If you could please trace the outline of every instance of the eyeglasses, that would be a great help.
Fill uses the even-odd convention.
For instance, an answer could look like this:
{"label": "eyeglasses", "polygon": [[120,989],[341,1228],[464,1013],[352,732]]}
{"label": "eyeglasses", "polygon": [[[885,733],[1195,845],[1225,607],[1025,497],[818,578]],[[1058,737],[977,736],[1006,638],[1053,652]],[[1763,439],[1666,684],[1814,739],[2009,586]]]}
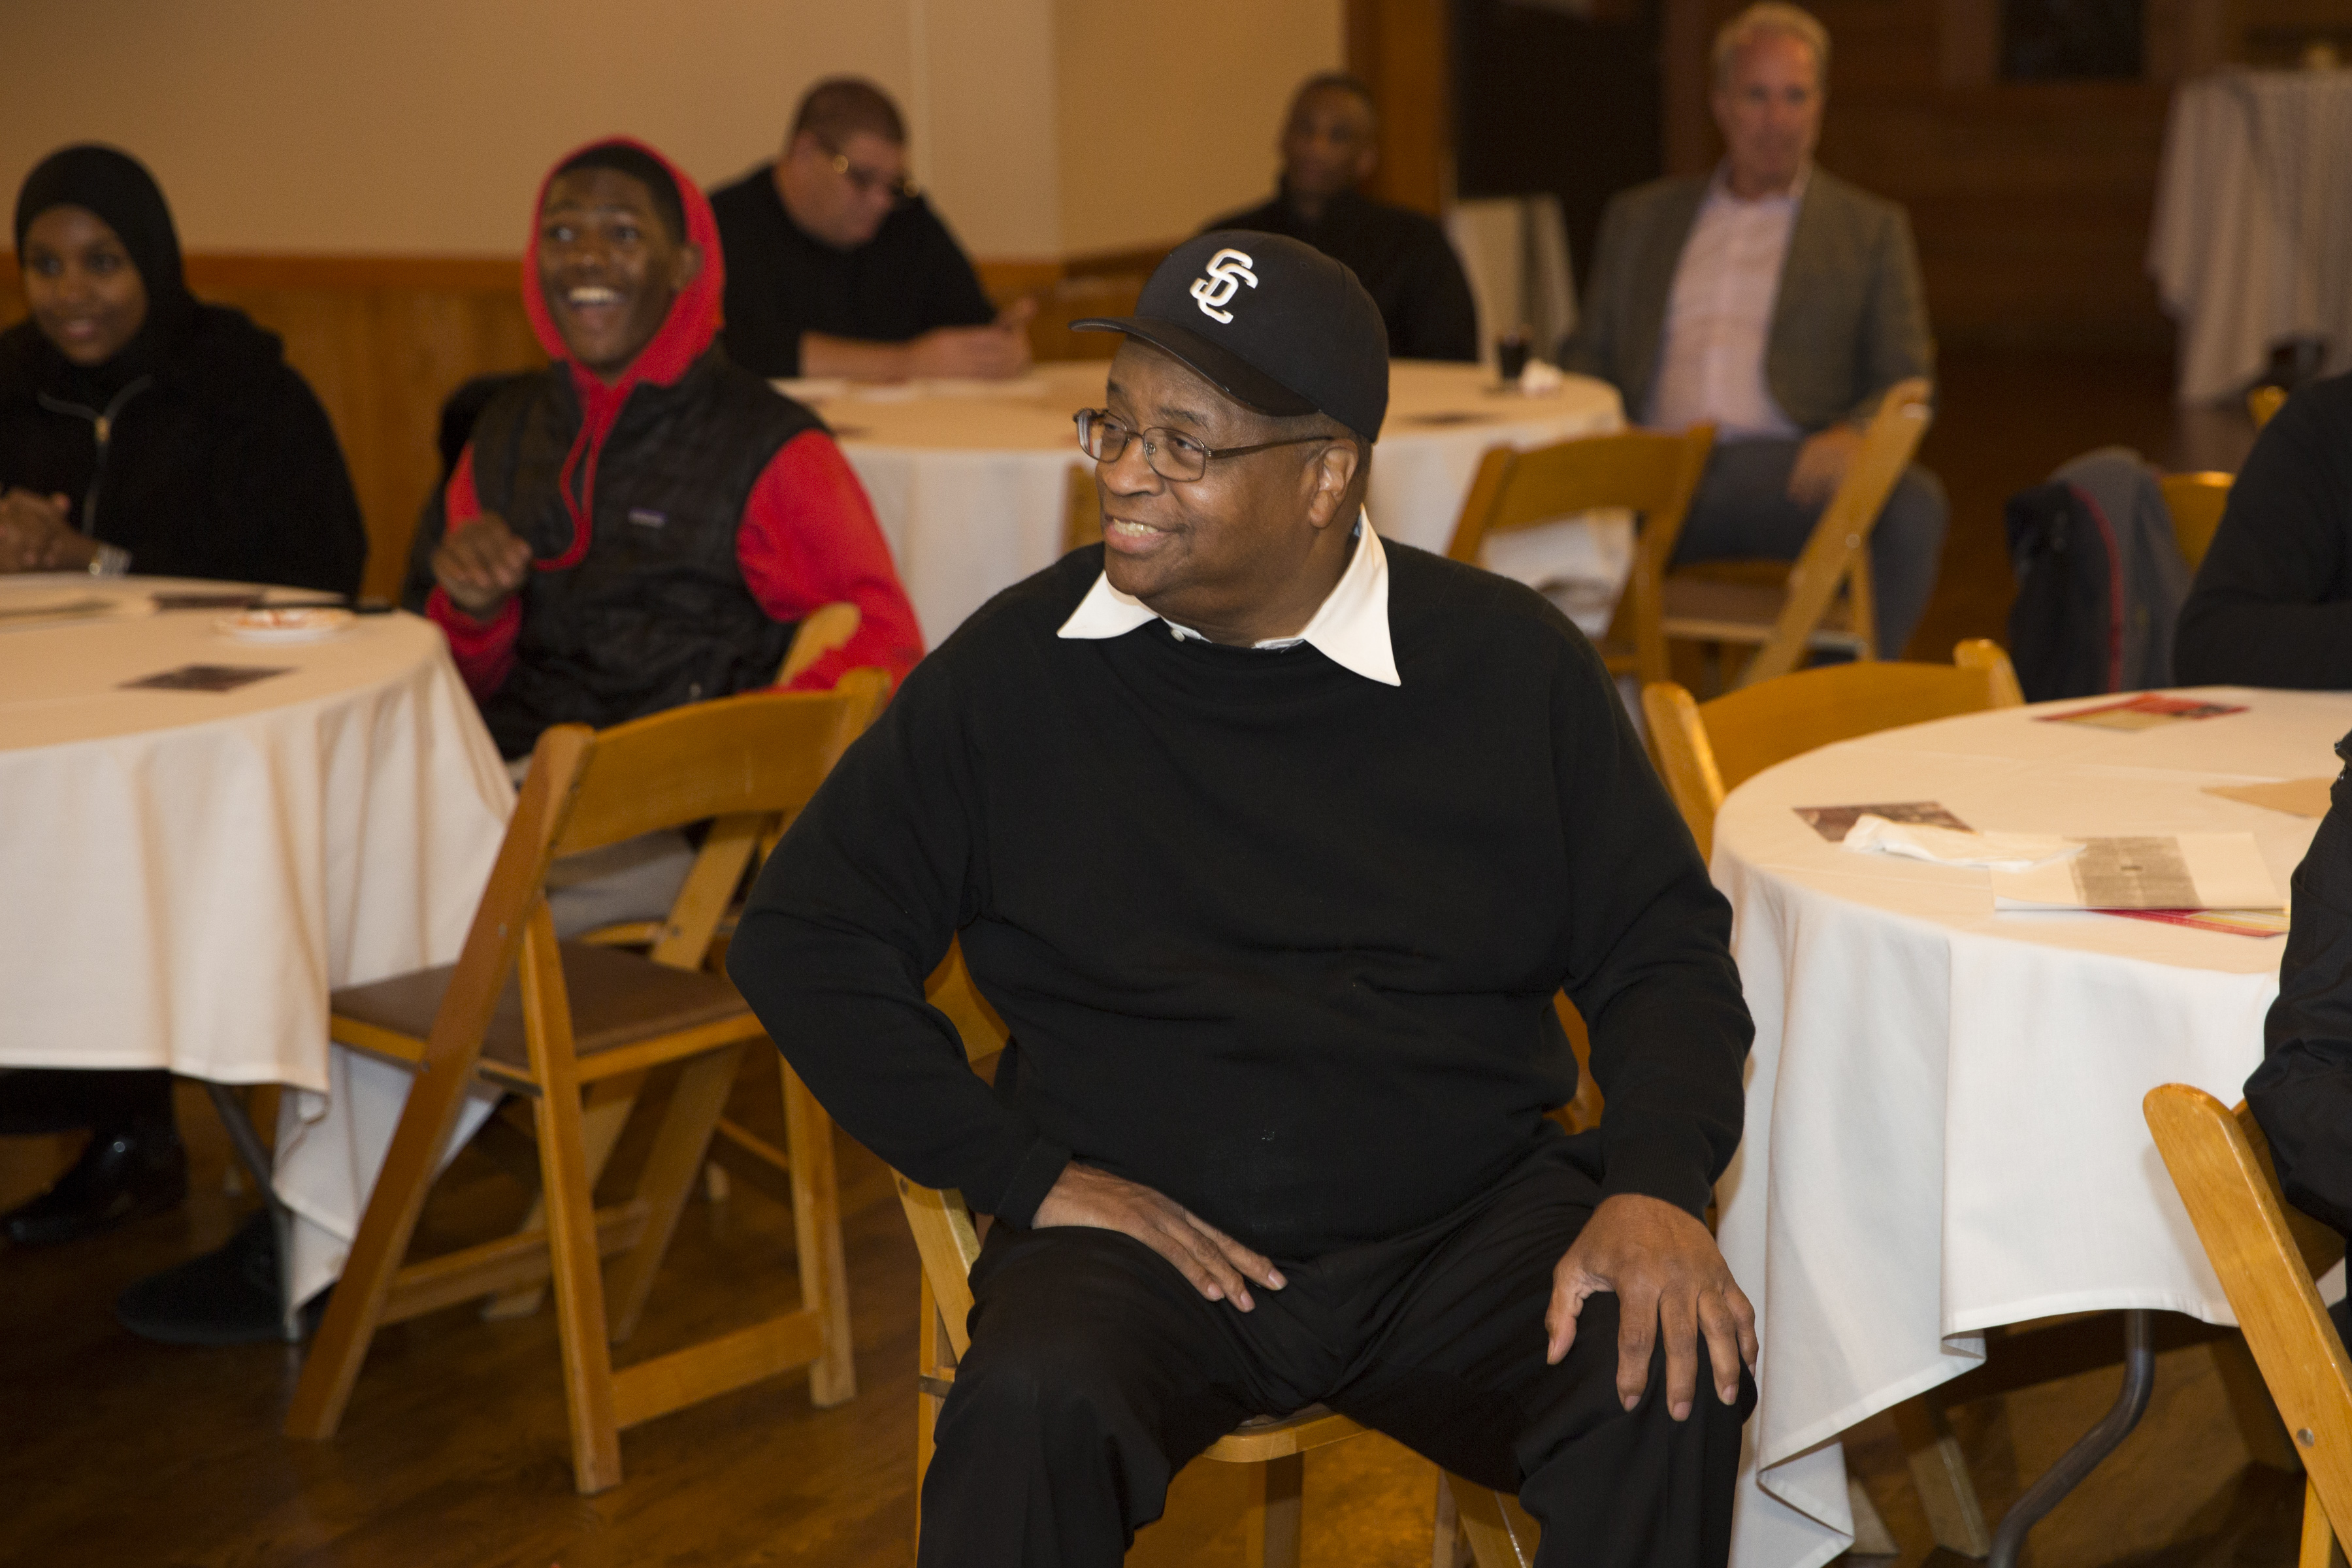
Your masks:
{"label": "eyeglasses", "polygon": [[894,201],[908,201],[920,195],[920,185],[906,175],[892,176],[854,165],[846,156],[837,150],[828,147],[831,165],[835,174],[847,180],[860,196],[869,196],[879,192],[887,192]]}
{"label": "eyeglasses", "polygon": [[1287,446],[1333,441],[1339,438],[1327,435],[1307,436],[1215,450],[1181,433],[1160,426],[1137,430],[1101,409],[1081,409],[1075,416],[1079,449],[1098,463],[1117,462],[1131,440],[1141,438],[1146,464],[1161,478],[1179,482],[1202,479],[1211,460],[1252,454]]}

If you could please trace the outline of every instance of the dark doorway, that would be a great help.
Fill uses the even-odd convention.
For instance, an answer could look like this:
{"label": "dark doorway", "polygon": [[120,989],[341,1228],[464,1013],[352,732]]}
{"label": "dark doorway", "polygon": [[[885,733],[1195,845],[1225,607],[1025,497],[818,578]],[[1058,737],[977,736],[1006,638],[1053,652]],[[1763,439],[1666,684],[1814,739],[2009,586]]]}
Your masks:
{"label": "dark doorway", "polygon": [[1609,196],[1662,173],[1659,27],[1655,6],[1647,0],[1600,0],[1591,17],[1570,15],[1562,4],[1526,0],[1454,0],[1457,191],[1464,198],[1554,192],[1561,201],[1579,294],[1589,274],[1601,213]]}

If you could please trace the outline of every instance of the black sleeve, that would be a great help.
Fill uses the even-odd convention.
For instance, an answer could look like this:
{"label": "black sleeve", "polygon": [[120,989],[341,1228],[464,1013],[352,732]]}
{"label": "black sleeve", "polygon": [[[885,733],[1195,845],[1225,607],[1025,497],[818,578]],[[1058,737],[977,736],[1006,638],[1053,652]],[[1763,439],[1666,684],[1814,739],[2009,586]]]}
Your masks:
{"label": "black sleeve", "polygon": [[[2266,1018],[2264,1060],[2244,1085],[2246,1097],[2271,1145],[2284,1193],[2292,1203],[2339,1230],[2352,1233],[2352,785],[2341,775],[2333,789],[2331,807],[2292,880],[2292,924],[2281,966],[2279,994]],[[2336,748],[2341,756],[2352,743],[2349,737]]]}
{"label": "black sleeve", "polygon": [[993,321],[998,312],[988,298],[969,258],[943,221],[927,207],[921,213],[926,221],[920,229],[920,242],[924,249],[919,332],[938,328],[983,325]]}
{"label": "black sleeve", "polygon": [[207,512],[214,539],[236,542],[237,577],[352,595],[360,587],[369,545],[364,522],[334,431],[321,405],[298,372],[282,364],[225,431],[213,455]]}
{"label": "black sleeve", "polygon": [[2225,513],[2181,611],[2175,647],[2175,677],[2182,685],[2227,684],[2314,689],[2352,689],[2352,595],[2347,595],[2347,540],[2352,527],[2352,378],[2339,378],[2309,387],[2293,396],[2260,435],[2231,491]]}
{"label": "black sleeve", "polygon": [[963,702],[949,662],[936,654],[914,668],[877,723],[848,751],[761,873],[728,953],[728,972],[793,1067],[835,1119],[894,1169],[928,1186],[960,1188],[973,1207],[1025,1225],[1071,1158],[971,1070],[953,1024],[924,1000],[924,984],[957,930],[981,910],[984,890],[973,772],[963,725]]}
{"label": "black sleeve", "polygon": [[1606,1194],[1634,1193],[1662,1198],[1700,1216],[1739,1142],[1744,1120],[1744,1062],[1755,1031],[1728,946],[1732,911],[1708,875],[1597,656],[1586,646],[1554,692],[1561,831],[1568,846],[1573,904],[1566,991],[1589,1025],[1593,1076],[1605,1099],[1601,1133]]}
{"label": "black sleeve", "polygon": [[1402,298],[1399,341],[1391,344],[1391,356],[1436,361],[1475,362],[1479,349],[1475,307],[1463,268],[1443,229],[1433,223],[1421,226]]}

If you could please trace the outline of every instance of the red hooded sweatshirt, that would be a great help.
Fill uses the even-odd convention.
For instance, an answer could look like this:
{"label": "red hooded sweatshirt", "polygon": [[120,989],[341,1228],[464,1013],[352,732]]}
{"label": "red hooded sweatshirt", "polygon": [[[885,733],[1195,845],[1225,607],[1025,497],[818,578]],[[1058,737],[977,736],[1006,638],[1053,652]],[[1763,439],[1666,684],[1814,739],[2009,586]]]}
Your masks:
{"label": "red hooded sweatshirt", "polygon": [[[736,558],[747,588],[770,618],[795,623],[825,603],[845,601],[858,605],[862,620],[853,639],[803,670],[791,684],[795,689],[828,689],[847,668],[877,666],[901,679],[923,655],[922,636],[862,486],[828,432],[814,428],[787,440],[761,472],[744,506],[736,538]],[[534,561],[536,571],[556,571],[576,564],[589,550],[596,465],[604,442],[636,384],[672,384],[710,347],[720,327],[725,270],[719,229],[701,190],[654,148],[617,136],[583,145],[625,142],[658,160],[671,175],[686,214],[688,242],[701,247],[701,269],[674,300],[662,326],[612,386],[574,362],[544,301],[538,268],[539,223],[552,170],[539,188],[522,270],[522,300],[538,340],[551,358],[567,366],[582,406],[582,426],[565,473],[584,468],[577,506],[567,501],[576,531],[572,546],[560,557]],[[451,603],[437,585],[427,599],[426,613],[444,630],[463,678],[478,701],[497,691],[511,670],[528,586],[486,620],[477,620]],[[470,443],[451,475],[444,498],[451,533],[481,517]]]}

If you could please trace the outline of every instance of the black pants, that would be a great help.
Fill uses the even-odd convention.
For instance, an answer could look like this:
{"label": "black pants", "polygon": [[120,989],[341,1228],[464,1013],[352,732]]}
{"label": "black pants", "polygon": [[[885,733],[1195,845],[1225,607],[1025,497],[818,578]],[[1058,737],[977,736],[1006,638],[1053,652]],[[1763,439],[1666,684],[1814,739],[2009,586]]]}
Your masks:
{"label": "black pants", "polygon": [[942,1408],[924,1495],[920,1563],[927,1568],[1112,1568],[1141,1526],[1160,1517],[1173,1472],[1244,1419],[1323,1403],[1477,1483],[1515,1491],[1543,1528],[1540,1564],[1718,1565],[1727,1561],[1741,1427],[1755,1400],[1744,1373],[1739,1404],[1721,1405],[1704,1364],[1691,1417],[1676,1424],[1664,1406],[1663,1350],[1653,1358],[1646,1394],[1630,1414],[1615,1394],[1617,1298],[1604,1294],[1586,1302],[1574,1348],[1557,1368],[1543,1364],[1552,1269],[1600,1201],[1597,1187],[1552,1144],[1465,1208],[1411,1235],[1305,1262],[1280,1261],[1286,1289],[1254,1289],[1255,1312],[1208,1301],[1155,1252],[1119,1233],[1081,1228],[992,1230],[973,1271],[972,1347]]}
{"label": "black pants", "polygon": [[[1677,543],[1673,564],[1685,565],[1715,559],[1796,559],[1822,509],[1790,500],[1786,489],[1801,443],[1795,440],[1759,439],[1719,443],[1712,451]],[[1869,541],[1879,658],[1898,659],[1929,602],[1937,575],[1949,510],[1945,490],[1933,474],[1915,465],[1906,469],[1881,512]]]}

